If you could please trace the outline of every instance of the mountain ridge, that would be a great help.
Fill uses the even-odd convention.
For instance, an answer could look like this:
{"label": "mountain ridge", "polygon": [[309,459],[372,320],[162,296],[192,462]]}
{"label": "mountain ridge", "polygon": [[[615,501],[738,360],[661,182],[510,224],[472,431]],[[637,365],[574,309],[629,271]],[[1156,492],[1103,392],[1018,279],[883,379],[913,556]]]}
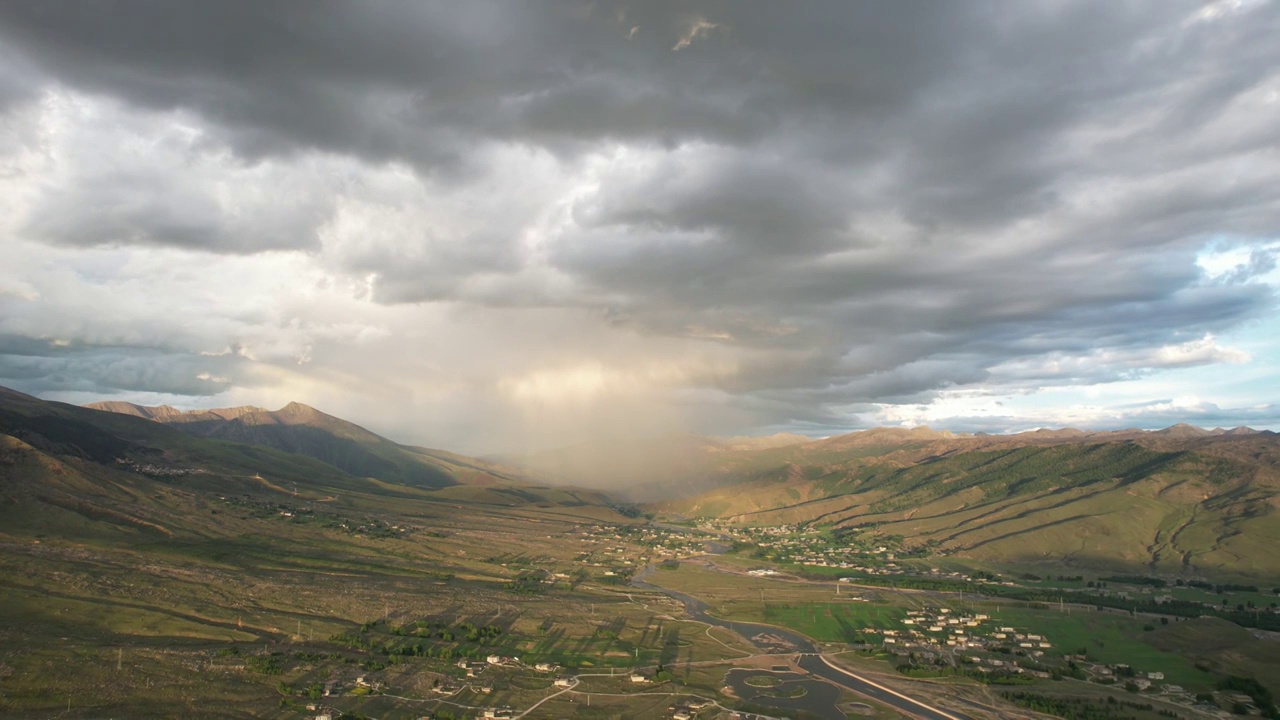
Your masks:
{"label": "mountain ridge", "polygon": [[722,464],[717,483],[697,494],[650,504],[653,513],[708,518],[741,525],[799,525],[825,527],[838,534],[867,532],[904,538],[909,546],[980,561],[1065,564],[1179,574],[1205,572],[1269,578],[1280,577],[1280,564],[1267,549],[1280,541],[1280,436],[1270,431],[1228,432],[1175,426],[1169,431],[1110,431],[1076,434],[1034,432],[1009,436],[940,436],[930,431],[861,434],[861,443],[846,437],[742,455]]}
{"label": "mountain ridge", "polygon": [[559,482],[623,492],[638,501],[653,502],[713,489],[725,478],[776,459],[780,464],[793,455],[855,452],[910,464],[933,455],[943,455],[971,449],[1086,442],[1139,442],[1159,445],[1216,438],[1275,434],[1246,428],[1207,430],[1176,425],[1162,430],[1131,429],[1094,431],[1071,428],[1043,428],[1006,435],[960,433],[923,427],[877,427],[819,439],[786,433],[758,438],[723,438],[687,433],[645,438],[617,438],[499,458],[503,463],[516,466],[543,482]]}
{"label": "mountain ridge", "polygon": [[397,443],[353,423],[298,402],[290,402],[275,412],[254,406],[183,411],[167,406],[151,407],[116,401],[85,404],[87,409],[139,417],[199,437],[273,448],[322,461],[352,475],[372,477],[392,483],[437,488],[459,485],[504,485],[525,483],[518,471],[481,460],[446,452]]}

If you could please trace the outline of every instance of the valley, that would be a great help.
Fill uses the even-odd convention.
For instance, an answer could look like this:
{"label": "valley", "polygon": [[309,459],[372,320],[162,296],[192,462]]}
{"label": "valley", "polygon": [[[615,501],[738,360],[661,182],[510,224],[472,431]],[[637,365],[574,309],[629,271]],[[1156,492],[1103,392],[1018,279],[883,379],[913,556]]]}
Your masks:
{"label": "valley", "polygon": [[43,720],[1280,720],[1280,30],[1280,0],[972,2],[771,2],[588,0],[352,1],[0,0],[0,719]]}
{"label": "valley", "polygon": [[[908,447],[832,450],[824,441],[767,447],[715,445],[717,468],[692,495],[639,506],[598,488],[549,484],[517,463],[451,458],[439,483],[423,483],[393,463],[382,477],[356,475],[324,460],[335,435],[387,450],[390,441],[357,433],[325,416],[308,430],[307,454],[278,448],[292,430],[247,443],[187,432],[173,422],[52,403],[6,391],[0,397],[0,713],[13,716],[74,717],[128,716],[450,718],[884,717],[993,718],[1014,717],[1201,718],[1270,713],[1280,671],[1276,578],[1259,546],[1273,528],[1273,437],[1260,433],[1173,451],[1168,443],[1032,444],[1033,453],[989,447],[1009,440],[910,437]],[[1137,503],[1159,501],[1185,517],[1162,546],[1136,547],[1125,535],[1108,536],[1119,551],[1096,558],[1076,552],[985,553],[973,537],[997,537],[1018,526],[1022,545],[1035,541],[1049,500],[1118,493]],[[1191,562],[1151,562],[1152,547],[1189,551],[1196,533],[1241,556],[1230,564],[1191,549]],[[1175,502],[1186,485],[1206,496],[1196,504]],[[1002,481],[1040,469],[1037,482]],[[825,472],[808,469],[823,452]]]}

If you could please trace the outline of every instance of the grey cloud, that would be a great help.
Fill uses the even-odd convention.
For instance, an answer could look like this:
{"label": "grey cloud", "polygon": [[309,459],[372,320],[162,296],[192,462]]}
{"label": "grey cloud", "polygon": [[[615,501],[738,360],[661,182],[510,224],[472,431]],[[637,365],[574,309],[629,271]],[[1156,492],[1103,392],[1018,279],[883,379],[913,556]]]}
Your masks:
{"label": "grey cloud", "polygon": [[316,148],[359,155],[375,161],[408,160],[430,170],[465,164],[466,142],[480,135],[519,138],[529,132],[575,141],[607,137],[681,138],[671,130],[682,125],[696,132],[710,132],[709,126],[734,124],[737,115],[699,93],[699,81],[686,72],[683,93],[655,80],[649,92],[633,91],[628,78],[659,71],[659,80],[680,79],[676,66],[653,47],[631,51],[610,12],[573,13],[573,5],[470,3],[465,7],[442,3],[381,2],[358,8],[340,3],[289,2],[267,6],[236,2],[204,6],[137,1],[126,13],[104,4],[72,8],[8,6],[5,11],[6,36],[39,64],[65,81],[95,92],[106,92],[155,109],[191,109],[227,131],[229,139],[245,154],[257,156]]}
{"label": "grey cloud", "polygon": [[146,348],[78,346],[68,347],[48,346],[44,352],[34,353],[30,341],[23,341],[26,352],[13,352],[8,344],[14,339],[6,338],[0,349],[0,385],[22,387],[26,392],[39,393],[77,391],[106,395],[122,391],[167,393],[186,396],[214,395],[235,384],[244,384],[247,379],[238,369],[238,357],[206,357]]}
{"label": "grey cloud", "polygon": [[233,253],[307,247],[316,245],[315,230],[330,211],[320,198],[295,198],[279,195],[246,217],[229,211],[214,200],[211,188],[195,186],[180,179],[181,169],[170,172],[147,174],[106,172],[71,178],[67,185],[46,189],[35,202],[24,230],[34,237],[58,244],[82,247],[113,244],[166,246]]}
{"label": "grey cloud", "polygon": [[40,89],[35,71],[11,48],[0,42],[0,114],[4,113],[12,107],[29,101],[38,95]]}
{"label": "grey cloud", "polygon": [[[372,301],[389,305],[429,302],[566,309],[606,315],[620,331],[703,341],[742,353],[737,374],[700,381],[764,423],[855,423],[872,403],[925,403],[944,389],[983,384],[1022,389],[1037,381],[1106,383],[1147,369],[1083,361],[1058,376],[1032,369],[1039,359],[1112,352],[1126,357],[1234,328],[1275,308],[1275,291],[1257,280],[1275,267],[1274,254],[1260,250],[1239,272],[1211,281],[1195,265],[1195,254],[1219,234],[1257,245],[1279,234],[1278,111],[1249,95],[1280,81],[1280,6],[1264,3],[1207,23],[1184,24],[1201,7],[1195,2],[1010,4],[690,3],[133,3],[125,13],[109,5],[0,5],[0,34],[11,71],[0,68],[0,104],[48,81],[134,108],[189,117],[205,136],[194,154],[228,151],[241,167],[296,167],[316,157],[343,156],[355,180],[297,179],[296,201],[252,206],[253,223],[235,223],[200,178],[178,180],[182,166],[92,162],[39,195],[29,232],[61,245],[163,244],[237,254],[269,249],[306,249],[327,269],[369,282]],[[383,198],[361,178],[409,167],[422,194]],[[343,211],[336,195],[377,208],[338,233]],[[503,180],[550,156],[556,171]],[[528,157],[494,160],[494,147],[526,149]],[[673,51],[699,20],[717,25]],[[440,202],[398,223],[385,218]],[[249,178],[278,188],[282,175]]]}

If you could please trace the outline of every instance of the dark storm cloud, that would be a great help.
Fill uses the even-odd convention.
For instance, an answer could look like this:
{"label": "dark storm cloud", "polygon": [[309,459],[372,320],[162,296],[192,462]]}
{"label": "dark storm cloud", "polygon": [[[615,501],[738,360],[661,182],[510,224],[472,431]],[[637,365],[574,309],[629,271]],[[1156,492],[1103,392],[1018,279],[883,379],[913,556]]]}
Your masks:
{"label": "dark storm cloud", "polygon": [[0,114],[4,112],[14,105],[28,101],[39,93],[39,85],[32,76],[32,68],[10,47],[0,43]]}
{"label": "dark storm cloud", "polygon": [[[358,7],[338,2],[175,4],[161,1],[123,4],[93,3],[71,6],[10,5],[3,9],[5,36],[51,75],[85,90],[110,94],[153,109],[191,109],[222,127],[241,151],[252,157],[315,148],[356,154],[372,160],[410,161],[428,169],[466,161],[467,142],[482,134],[520,138],[525,134],[578,142],[607,137],[685,138],[689,134],[741,133],[736,107],[719,105],[716,97],[700,93],[719,78],[705,73],[681,73],[652,31],[630,51],[618,12],[570,3],[440,3],[380,2]],[[668,38],[677,28],[662,28]]]}
{"label": "dark storm cloud", "polygon": [[[735,373],[704,381],[770,420],[837,423],[875,403],[925,403],[941,390],[980,383],[1021,390],[1038,382],[1105,382],[1171,366],[1157,351],[1225,332],[1274,308],[1274,291],[1255,280],[1275,267],[1274,251],[1255,248],[1245,267],[1211,279],[1196,265],[1197,254],[1223,236],[1258,247],[1280,235],[1279,5],[1275,3],[963,3],[582,2],[138,3],[0,4],[0,112],[33,101],[38,86],[66,88],[143,112],[189,119],[199,137],[171,139],[173,161],[76,150],[74,168],[35,193],[27,233],[60,246],[165,245],[230,253],[299,248],[369,285],[369,298],[384,304],[451,301],[498,307],[535,306],[589,310],[639,333],[716,342],[744,352]],[[365,174],[407,168],[421,191],[387,198]],[[227,206],[225,187],[269,187],[261,202]],[[190,172],[188,161],[226,153],[232,170]],[[317,156],[353,163],[312,172],[278,171]],[[1207,350],[1184,362],[1213,362]]]}

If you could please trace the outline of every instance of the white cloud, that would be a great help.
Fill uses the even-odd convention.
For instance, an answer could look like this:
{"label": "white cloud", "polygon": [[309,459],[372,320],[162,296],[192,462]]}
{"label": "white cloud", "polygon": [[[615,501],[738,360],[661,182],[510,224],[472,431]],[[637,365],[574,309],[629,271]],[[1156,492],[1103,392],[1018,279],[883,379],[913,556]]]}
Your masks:
{"label": "white cloud", "polygon": [[678,51],[688,47],[693,44],[696,40],[707,36],[713,31],[721,27],[720,24],[711,22],[705,18],[698,17],[689,21],[686,27],[672,48],[673,51]]}

